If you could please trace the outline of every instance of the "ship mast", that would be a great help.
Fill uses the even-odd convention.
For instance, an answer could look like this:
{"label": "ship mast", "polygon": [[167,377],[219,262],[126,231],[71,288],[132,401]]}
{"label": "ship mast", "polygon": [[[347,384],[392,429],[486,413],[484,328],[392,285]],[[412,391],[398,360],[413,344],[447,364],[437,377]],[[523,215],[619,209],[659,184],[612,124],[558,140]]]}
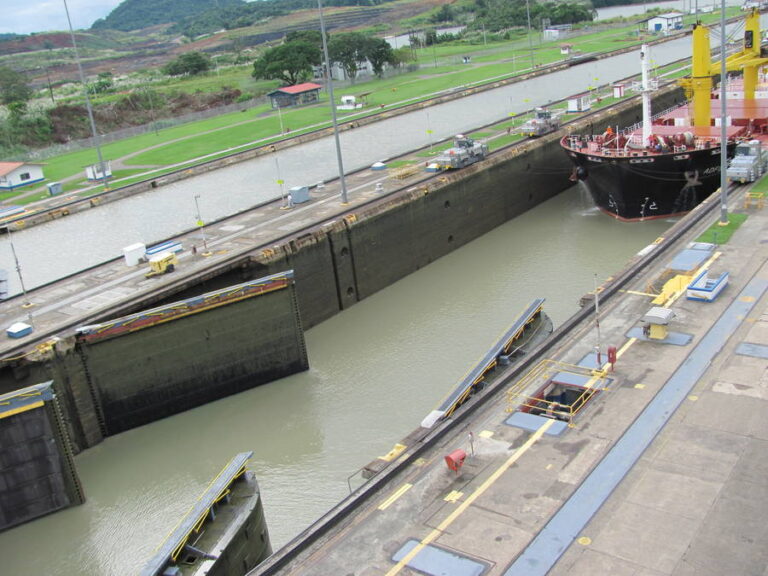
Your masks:
{"label": "ship mast", "polygon": [[649,64],[647,56],[648,52],[648,45],[644,44],[641,46],[642,102],[642,116],[643,120],[642,131],[642,142],[647,145],[652,132],[651,107],[651,90],[649,78]]}

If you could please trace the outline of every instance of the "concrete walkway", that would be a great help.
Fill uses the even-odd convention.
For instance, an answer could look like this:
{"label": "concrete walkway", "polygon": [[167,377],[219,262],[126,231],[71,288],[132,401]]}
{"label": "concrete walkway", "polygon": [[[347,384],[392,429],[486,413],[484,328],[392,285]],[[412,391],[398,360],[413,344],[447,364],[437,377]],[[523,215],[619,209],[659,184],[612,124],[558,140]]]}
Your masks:
{"label": "concrete walkway", "polygon": [[[573,420],[573,426],[555,434],[558,421],[540,417],[534,429],[514,426],[509,413],[521,399],[500,394],[407,465],[373,496],[308,548],[278,567],[276,559],[291,549],[292,543],[251,574],[354,574],[358,576],[408,574],[456,576],[473,575],[677,575],[768,574],[768,527],[762,519],[768,510],[768,293],[768,210],[749,209],[750,217],[727,244],[707,253],[706,264],[715,275],[728,270],[731,281],[719,299],[709,304],[685,299],[684,291],[665,304],[677,314],[669,329],[687,337],[683,346],[632,337],[645,313],[654,305],[647,287],[669,276],[674,256],[717,218],[710,215],[648,270],[639,270],[624,291],[601,306],[600,341],[603,351],[611,344],[619,349],[615,371],[592,383],[599,391]],[[561,344],[548,349],[544,373],[569,370],[568,366],[594,364],[598,335],[592,318],[568,333]],[[530,376],[508,382],[508,389],[532,394],[549,380]],[[448,470],[443,458],[457,448],[470,455],[458,474]],[[730,202],[731,210],[742,210],[741,190]]]}

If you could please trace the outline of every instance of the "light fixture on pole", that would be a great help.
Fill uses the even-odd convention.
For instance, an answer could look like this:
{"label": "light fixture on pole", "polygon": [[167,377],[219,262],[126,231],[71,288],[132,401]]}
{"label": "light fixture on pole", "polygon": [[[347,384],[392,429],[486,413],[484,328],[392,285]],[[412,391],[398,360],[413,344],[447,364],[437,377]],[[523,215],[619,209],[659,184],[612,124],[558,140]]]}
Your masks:
{"label": "light fixture on pole", "polygon": [[427,125],[427,129],[426,131],[428,136],[429,144],[429,149],[430,153],[432,152],[433,148],[433,140],[432,136],[433,132],[431,128],[430,119],[428,110],[425,110]]}
{"label": "light fixture on pole", "polygon": [[597,283],[597,273],[594,276],[594,294],[595,316],[595,324],[596,328],[597,344],[595,348],[597,359],[597,370],[601,369],[602,365],[601,358],[601,338],[600,334],[599,311],[599,295]]}
{"label": "light fixture on pole", "polygon": [[158,129],[155,111],[154,106],[152,93],[152,89],[145,87],[145,92],[149,100],[152,121],[153,129],[156,136],[158,135]]}
{"label": "light fixture on pole", "polygon": [[728,189],[727,166],[727,131],[726,127],[727,109],[727,105],[726,98],[727,94],[726,85],[727,74],[726,59],[726,25],[725,0],[721,0],[721,17],[720,21],[721,49],[720,56],[721,72],[720,76],[721,88],[720,92],[721,110],[721,117],[720,121],[721,129],[720,158],[721,181],[720,192],[720,199],[721,207],[719,225],[724,226],[728,225],[727,196]]}
{"label": "light fixture on pole", "polygon": [[287,209],[289,206],[285,195],[284,188],[284,181],[281,176],[279,161],[278,157],[276,151],[274,157],[277,177],[276,182],[279,185],[281,198],[281,209]]}
{"label": "light fixture on pole", "polygon": [[[33,306],[28,297],[22,274],[20,263],[15,250],[15,246],[13,242],[11,228],[9,224],[5,228],[9,241],[11,250],[15,265],[15,269],[17,273],[22,291],[23,299],[22,308],[28,309]],[[32,316],[30,312],[28,312],[29,323],[32,324]]]}
{"label": "light fixture on pole", "polygon": [[106,171],[100,145],[100,138],[97,131],[87,85],[79,57],[74,31],[71,20],[66,0],[62,0],[64,5],[69,27],[73,47],[80,80],[82,85],[94,144],[97,153],[99,170],[101,177],[102,186],[107,187],[106,178]]}
{"label": "light fixture on pole", "polygon": [[529,45],[529,49],[531,64],[531,71],[535,67],[533,53],[531,31],[531,22],[530,15],[529,0],[526,0],[527,27],[528,40]]}
{"label": "light fixture on pole", "polygon": [[341,200],[343,204],[348,204],[348,198],[342,158],[340,144],[335,102],[333,87],[333,81],[331,73],[325,26],[324,21],[322,7],[322,0],[318,0],[318,7],[323,51],[325,63],[325,72],[331,110],[334,135],[341,190]]}
{"label": "light fixture on pole", "polygon": [[199,205],[199,201],[200,195],[195,195],[194,198],[196,210],[197,225],[200,229],[202,237],[203,247],[204,250],[202,254],[204,256],[210,256],[211,254],[208,248],[204,227],[204,222],[201,216]]}

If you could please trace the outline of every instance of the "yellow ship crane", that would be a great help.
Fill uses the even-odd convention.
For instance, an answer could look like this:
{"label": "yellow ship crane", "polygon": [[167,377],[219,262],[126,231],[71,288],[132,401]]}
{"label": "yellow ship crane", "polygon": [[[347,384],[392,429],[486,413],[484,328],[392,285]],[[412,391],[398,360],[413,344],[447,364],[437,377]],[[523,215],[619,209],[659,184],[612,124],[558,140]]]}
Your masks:
{"label": "yellow ship crane", "polygon": [[[683,79],[679,82],[686,90],[686,95],[693,100],[694,115],[693,126],[710,126],[712,117],[711,108],[712,77],[720,73],[721,63],[712,61],[708,28],[698,23],[694,25],[692,40],[692,73],[690,78]],[[743,75],[744,99],[754,98],[759,69],[768,64],[768,58],[762,56],[760,38],[760,15],[758,9],[752,9],[746,20],[742,50],[726,58],[726,71],[741,71]]]}

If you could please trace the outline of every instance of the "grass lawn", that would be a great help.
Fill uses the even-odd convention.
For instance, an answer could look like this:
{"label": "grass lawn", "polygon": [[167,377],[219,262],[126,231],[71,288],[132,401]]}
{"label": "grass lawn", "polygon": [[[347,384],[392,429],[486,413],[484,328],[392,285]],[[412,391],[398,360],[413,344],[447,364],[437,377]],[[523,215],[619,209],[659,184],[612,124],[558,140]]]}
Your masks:
{"label": "grass lawn", "polygon": [[[513,75],[531,64],[527,35],[523,33],[508,41],[485,44],[467,44],[460,42],[418,49],[417,54],[422,65],[420,69],[381,80],[376,79],[336,88],[337,95],[370,93],[364,114],[376,114],[381,106],[402,105],[461,87]],[[235,112],[196,122],[176,126],[102,145],[103,160],[115,160],[140,152],[124,161],[126,165],[159,167],[188,162],[195,158],[227,151],[256,141],[279,136],[281,120],[266,102],[244,112]],[[275,82],[257,81],[250,77],[251,66],[230,66],[204,76],[151,85],[157,91],[196,90],[207,91],[230,86],[254,92],[267,91],[275,87]],[[632,23],[622,27],[576,37],[568,41],[581,53],[600,52],[637,44],[643,40],[638,33],[638,23]],[[46,176],[49,181],[60,181],[83,173],[84,167],[98,162],[95,149],[85,149],[53,157],[46,161]],[[294,134],[314,125],[331,123],[327,100],[311,107],[282,111],[282,127]],[[532,60],[538,65],[562,60],[558,42],[542,43],[536,34]],[[711,23],[719,20],[719,14],[703,14],[702,21]],[[611,98],[604,98],[593,107],[607,106],[615,101]],[[522,116],[502,125],[502,129],[524,121]],[[739,14],[739,7],[727,9],[728,16]],[[470,65],[460,62],[464,55],[472,57]],[[136,174],[138,169],[125,174]]]}
{"label": "grass lawn", "polygon": [[757,192],[762,193],[764,197],[767,191],[768,193],[768,177],[763,176],[754,184],[752,188],[752,192]]}
{"label": "grass lawn", "polygon": [[523,140],[525,137],[519,134],[512,134],[508,135],[504,135],[489,141],[488,145],[490,150],[493,151],[513,143]]}
{"label": "grass lawn", "polygon": [[720,226],[717,222],[710,227],[707,231],[696,239],[697,242],[704,242],[719,245],[727,243],[733,234],[748,217],[748,215],[739,213],[728,213],[728,224],[725,226]]}

